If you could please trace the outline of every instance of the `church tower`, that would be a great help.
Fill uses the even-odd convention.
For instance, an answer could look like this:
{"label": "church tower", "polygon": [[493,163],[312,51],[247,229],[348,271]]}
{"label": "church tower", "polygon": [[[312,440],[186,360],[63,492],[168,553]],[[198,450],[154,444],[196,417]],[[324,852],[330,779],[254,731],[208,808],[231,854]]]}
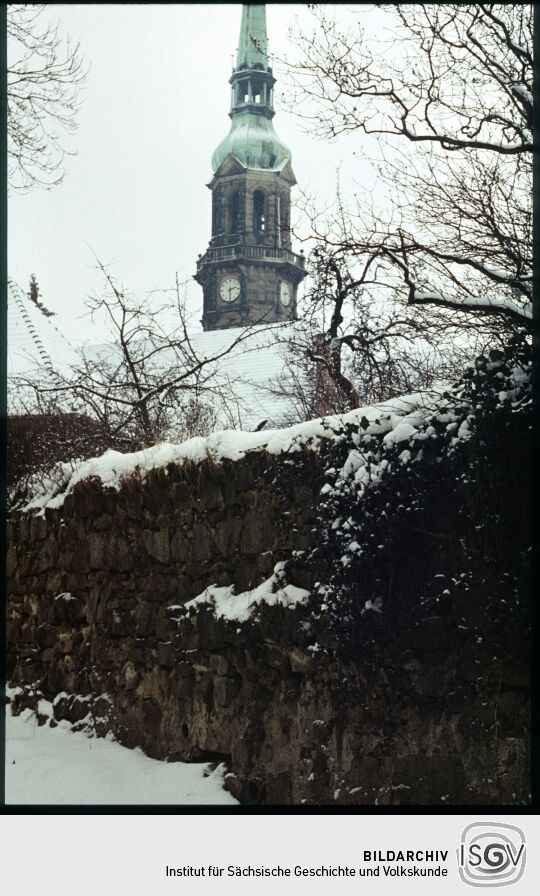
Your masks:
{"label": "church tower", "polygon": [[210,243],[204,255],[199,257],[195,278],[203,289],[203,329],[208,330],[296,319],[297,286],[305,276],[303,255],[296,255],[291,248],[290,221],[290,189],[296,182],[291,163],[291,153],[278,137],[273,126],[273,90],[275,82],[268,60],[265,5],[244,4],[243,8],[237,62],[230,79],[231,89],[230,131],[212,156],[213,178],[209,184],[212,194],[212,230]]}

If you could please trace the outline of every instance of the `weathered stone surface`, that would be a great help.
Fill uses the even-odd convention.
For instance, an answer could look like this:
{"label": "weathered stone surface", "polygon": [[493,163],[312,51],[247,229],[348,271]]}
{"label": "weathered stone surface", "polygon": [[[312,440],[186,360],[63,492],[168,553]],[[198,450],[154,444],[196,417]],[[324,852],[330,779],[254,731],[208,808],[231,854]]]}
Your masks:
{"label": "weathered stone surface", "polygon": [[167,564],[170,558],[169,537],[169,533],[168,529],[155,531],[148,530],[143,532],[143,543],[149,555],[163,564]]}
{"label": "weathered stone surface", "polygon": [[182,563],[188,559],[189,553],[189,542],[186,533],[179,527],[173,530],[170,542],[170,555],[173,562]]}
{"label": "weathered stone surface", "polygon": [[221,488],[218,482],[208,473],[207,469],[200,467],[197,485],[197,508],[206,511],[214,509],[223,509],[224,505],[224,500]]}
{"label": "weathered stone surface", "polygon": [[481,594],[452,613],[451,604],[412,622],[406,614],[378,638],[367,638],[359,662],[344,665],[309,647],[301,610],[262,605],[248,623],[226,622],[208,610],[186,613],[184,604],[213,584],[247,590],[269,578],[276,562],[287,561],[289,581],[309,590],[315,574],[292,554],[310,548],[317,487],[316,458],[312,485],[291,487],[278,460],[254,454],[240,461],[173,467],[144,481],[124,482],[119,492],[100,490],[97,484],[80,484],[61,509],[42,516],[14,515],[9,528],[8,677],[37,709],[38,693],[55,702],[54,715],[84,726],[88,714],[99,736],[111,731],[126,746],[142,746],[152,757],[191,760],[212,755],[228,762],[227,787],[244,803],[360,805],[525,804],[529,796],[528,658],[513,654],[495,659],[492,644],[472,637],[462,619],[468,614],[482,621]]}
{"label": "weathered stone surface", "polygon": [[206,525],[199,522],[195,522],[192,529],[191,536],[191,558],[194,563],[198,563],[209,559],[214,555],[215,551],[214,543],[210,531]]}
{"label": "weathered stone surface", "polygon": [[236,517],[226,517],[217,524],[214,530],[213,535],[218,550],[223,558],[229,558],[235,554],[240,548],[240,540],[243,527],[241,518]]}

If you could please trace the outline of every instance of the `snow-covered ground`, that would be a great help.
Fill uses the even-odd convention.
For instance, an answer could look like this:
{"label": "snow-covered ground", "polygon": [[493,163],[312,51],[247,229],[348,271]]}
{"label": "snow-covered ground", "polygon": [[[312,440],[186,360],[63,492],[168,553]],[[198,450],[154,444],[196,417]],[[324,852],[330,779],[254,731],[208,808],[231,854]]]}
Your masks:
{"label": "snow-covered ground", "polygon": [[127,749],[116,742],[75,733],[62,726],[51,729],[48,725],[38,727],[35,715],[28,709],[19,716],[13,718],[8,705],[6,715],[6,804],[55,804],[70,805],[99,804],[120,805],[124,804],[233,805],[237,802],[223,787],[223,765],[212,771],[207,764],[168,763],[151,759],[138,750]]}

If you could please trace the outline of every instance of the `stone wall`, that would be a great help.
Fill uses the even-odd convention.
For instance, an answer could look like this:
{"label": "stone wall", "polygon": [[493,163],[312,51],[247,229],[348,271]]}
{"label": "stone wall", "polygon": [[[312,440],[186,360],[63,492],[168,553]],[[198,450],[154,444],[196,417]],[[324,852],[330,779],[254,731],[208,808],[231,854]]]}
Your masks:
{"label": "stone wall", "polygon": [[[367,624],[364,657],[354,664],[339,662],[313,647],[302,623],[306,610],[264,605],[244,624],[217,618],[209,609],[184,615],[180,608],[211,584],[231,585],[241,592],[267,579],[278,561],[287,560],[290,582],[309,589],[311,572],[303,568],[298,554],[312,543],[314,510],[320,485],[316,454],[308,458],[304,486],[295,484],[291,463],[258,452],[234,462],[187,464],[149,473],[144,481],[132,476],[117,492],[92,482],[81,482],[58,510],[47,509],[43,516],[16,513],[9,524],[8,681],[25,689],[16,706],[36,705],[40,694],[54,702],[55,719],[67,718],[102,735],[110,731],[126,746],[141,746],[150,756],[180,760],[224,759],[228,766],[227,786],[245,804],[522,804],[528,801],[528,658],[516,649],[494,655],[487,625],[486,638],[470,637],[451,613],[387,621],[385,630]],[[481,618],[481,594],[470,611]]]}

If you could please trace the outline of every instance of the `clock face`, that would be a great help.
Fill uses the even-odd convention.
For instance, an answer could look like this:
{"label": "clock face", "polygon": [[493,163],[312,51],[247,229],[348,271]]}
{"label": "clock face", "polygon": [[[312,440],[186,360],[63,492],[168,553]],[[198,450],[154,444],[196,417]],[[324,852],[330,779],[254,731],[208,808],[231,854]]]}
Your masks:
{"label": "clock face", "polygon": [[281,303],[284,307],[288,307],[290,305],[292,298],[292,292],[290,284],[284,281],[282,281],[280,285],[280,299]]}
{"label": "clock face", "polygon": [[234,302],[240,296],[241,288],[240,280],[235,277],[228,277],[222,281],[219,292],[222,300],[229,303]]}

